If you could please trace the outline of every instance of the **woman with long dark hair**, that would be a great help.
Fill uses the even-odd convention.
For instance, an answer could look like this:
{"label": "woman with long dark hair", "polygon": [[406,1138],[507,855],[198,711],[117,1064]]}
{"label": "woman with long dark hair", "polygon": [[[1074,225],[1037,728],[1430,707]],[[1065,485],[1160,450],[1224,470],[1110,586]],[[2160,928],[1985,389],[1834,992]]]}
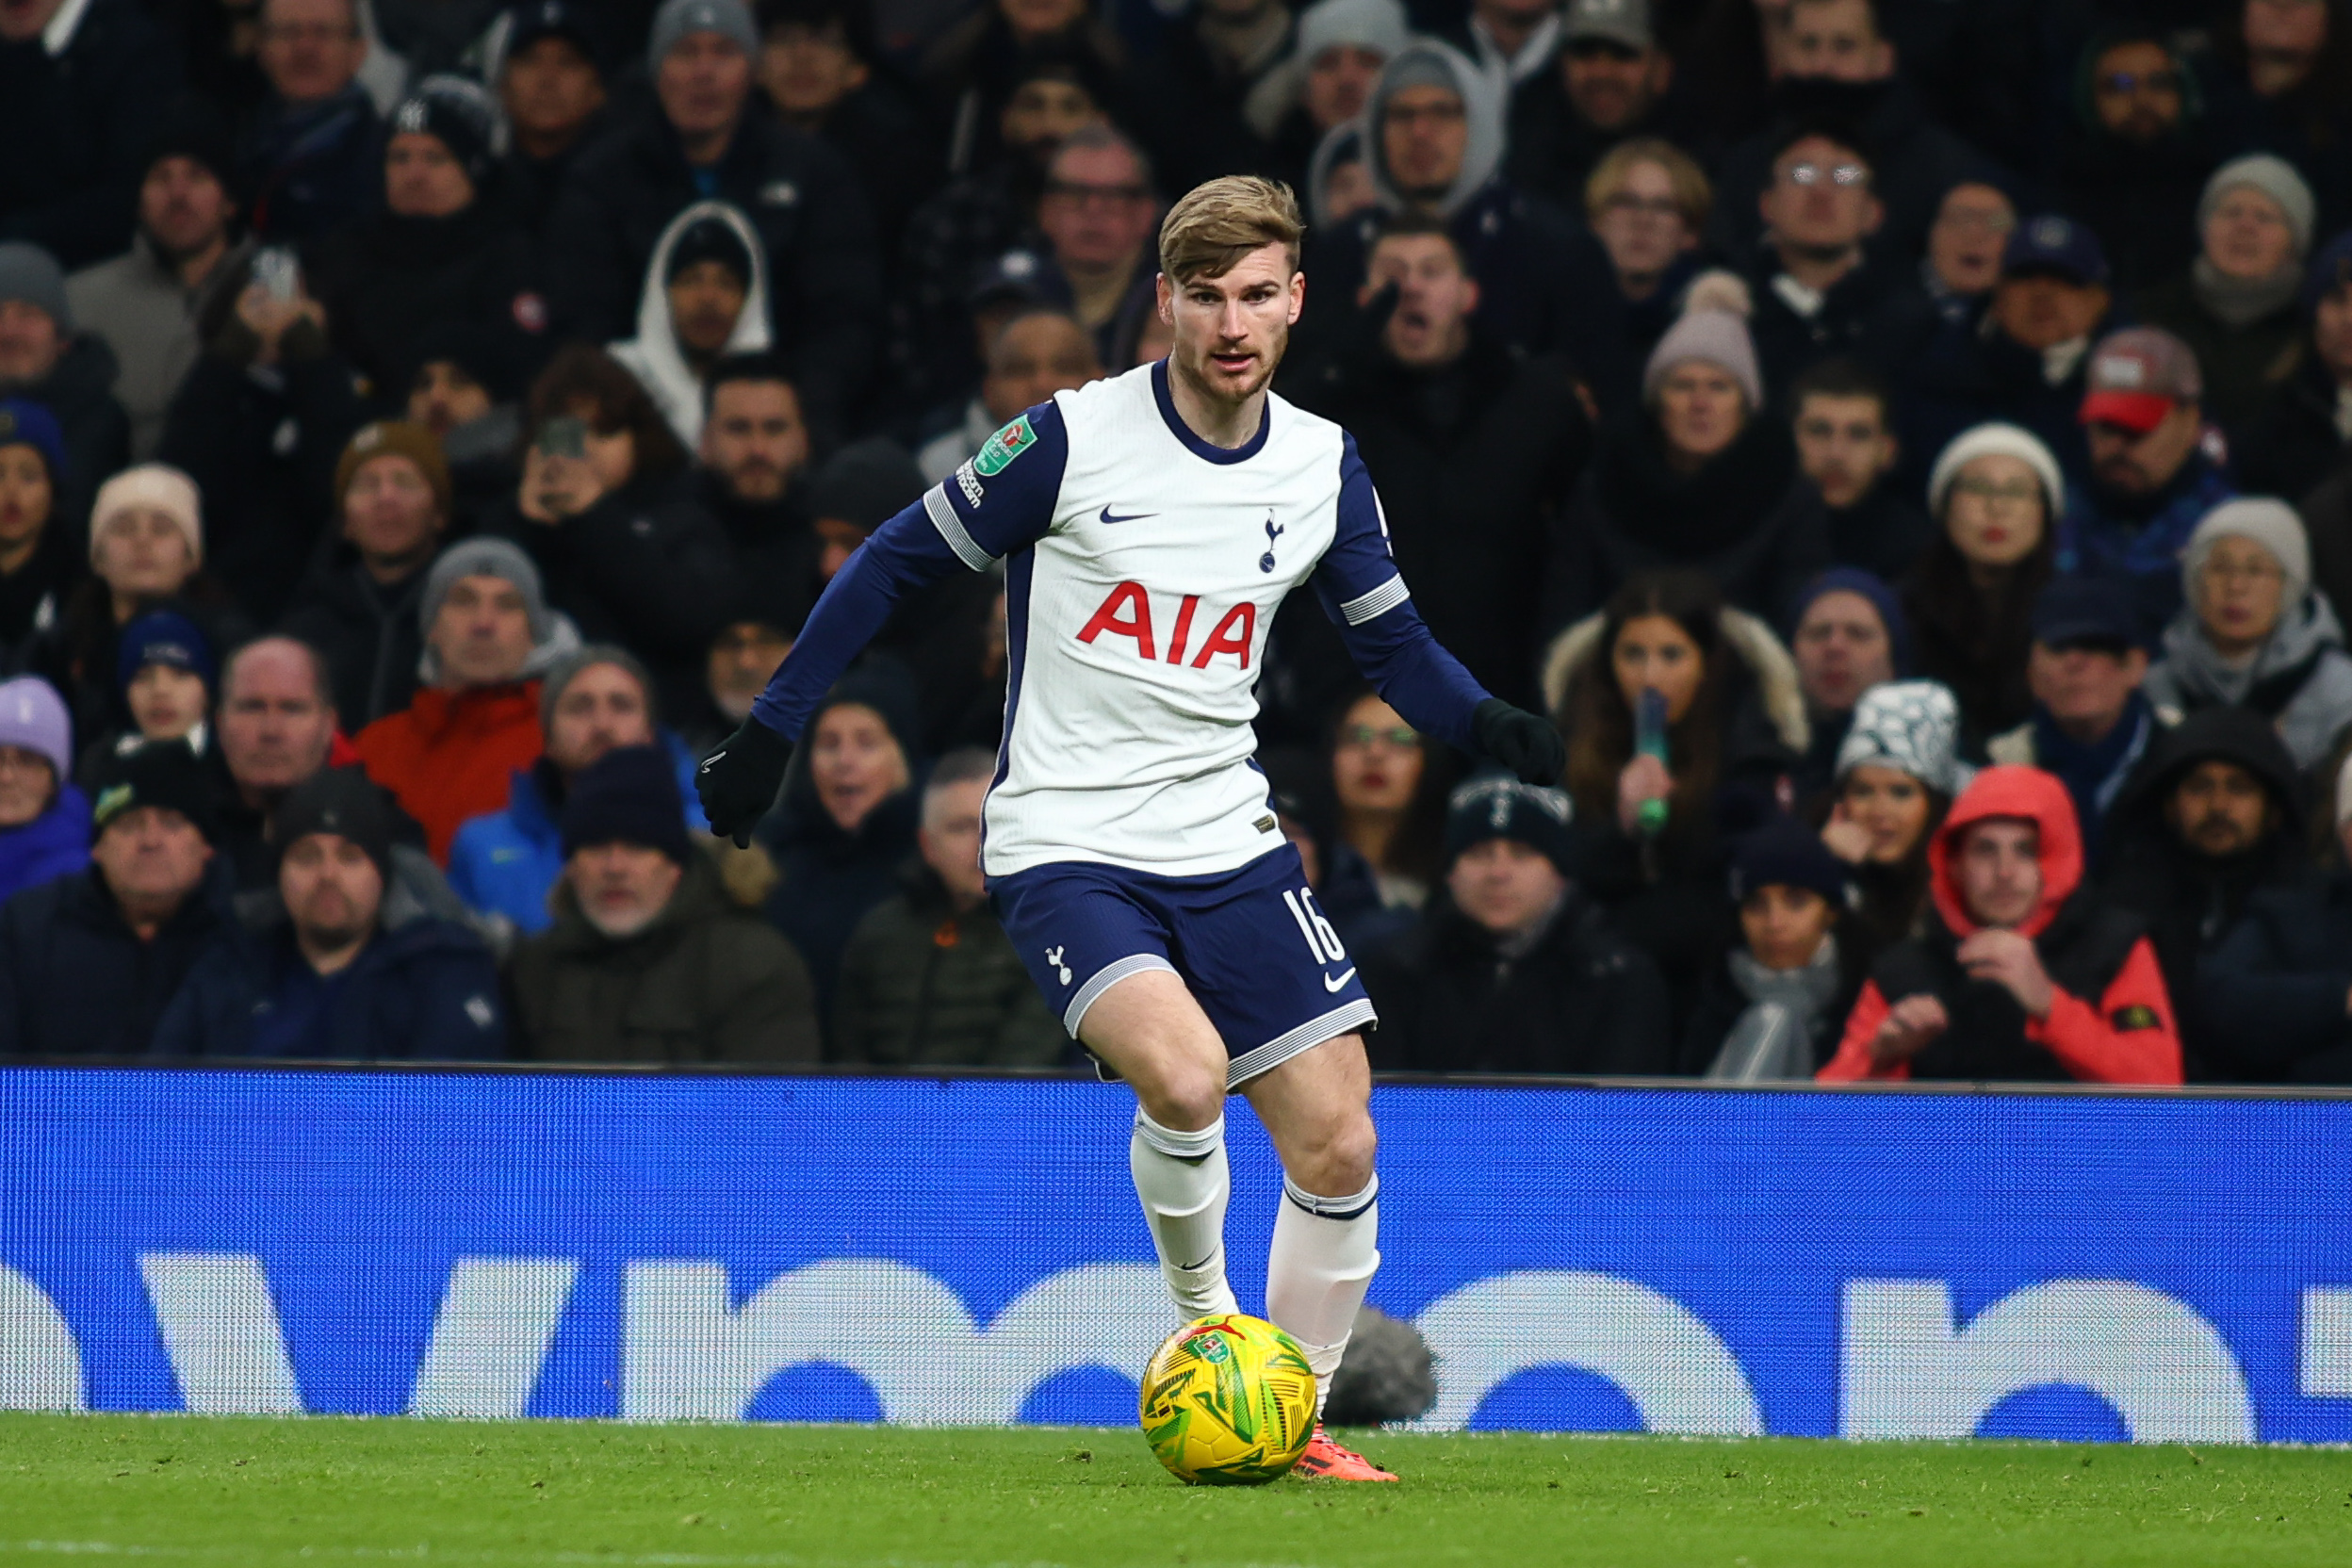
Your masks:
{"label": "woman with long dark hair", "polygon": [[1369,687],[1362,687],[1341,703],[1327,745],[1331,827],[1322,853],[1317,898],[1351,953],[1367,954],[1411,928],[1444,870],[1442,847],[1447,794],[1455,773],[1445,752],[1418,734]]}

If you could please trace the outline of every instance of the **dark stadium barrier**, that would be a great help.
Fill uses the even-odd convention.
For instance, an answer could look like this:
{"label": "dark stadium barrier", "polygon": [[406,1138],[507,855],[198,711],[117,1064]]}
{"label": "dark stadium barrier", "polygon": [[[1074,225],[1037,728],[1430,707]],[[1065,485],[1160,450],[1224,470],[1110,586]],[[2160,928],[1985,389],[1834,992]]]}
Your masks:
{"label": "dark stadium barrier", "polygon": [[[1134,1419],[1134,1373],[1172,1323],[1126,1178],[1124,1092],[1068,1079],[686,1075],[518,1070],[24,1068],[0,1069],[0,1406],[113,1410],[1114,1424]],[[1380,1088],[1384,1262],[1372,1299],[1418,1324],[1435,1349],[1441,1397],[1425,1425],[1872,1436],[1998,1434],[2200,1442],[2352,1441],[2352,1101],[2226,1096],[1394,1084]],[[1263,1133],[1236,1105],[1232,1238],[1240,1298],[1257,1300],[1277,1179]]]}

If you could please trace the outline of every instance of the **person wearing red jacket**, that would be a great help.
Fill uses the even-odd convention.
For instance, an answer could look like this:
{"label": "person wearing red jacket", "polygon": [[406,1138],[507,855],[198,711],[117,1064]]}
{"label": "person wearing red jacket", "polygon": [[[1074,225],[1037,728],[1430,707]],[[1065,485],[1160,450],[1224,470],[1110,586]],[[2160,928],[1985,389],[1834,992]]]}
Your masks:
{"label": "person wearing red jacket", "polygon": [[2000,765],[1986,770],[1959,796],[1929,849],[1933,912],[1926,934],[1895,945],[1879,957],[1847,1021],[1838,1052],[1818,1076],[1823,1082],[1930,1080],[2080,1080],[2111,1084],[2180,1085],[2183,1062],[2174,1015],[2154,951],[2137,918],[2082,888],[2083,846],[2072,803],[2061,780],[2035,768]]}

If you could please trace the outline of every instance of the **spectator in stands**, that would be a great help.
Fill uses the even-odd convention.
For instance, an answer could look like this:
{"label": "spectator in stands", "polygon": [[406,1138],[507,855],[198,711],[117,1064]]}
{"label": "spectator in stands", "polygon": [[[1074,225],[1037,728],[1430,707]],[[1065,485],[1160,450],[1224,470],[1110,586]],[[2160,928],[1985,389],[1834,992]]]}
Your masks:
{"label": "spectator in stands", "polygon": [[433,434],[451,473],[453,531],[466,533],[512,492],[518,482],[522,427],[520,370],[510,355],[460,321],[448,321],[420,330],[409,352],[415,368],[407,382],[401,417]]}
{"label": "spectator in stands", "polygon": [[654,18],[646,62],[654,85],[654,103],[618,115],[613,128],[578,157],[550,222],[548,250],[562,264],[553,273],[559,323],[574,334],[610,341],[630,328],[630,308],[664,228],[697,198],[725,200],[751,216],[771,268],[771,328],[797,368],[814,416],[830,417],[862,387],[874,349],[881,281],[868,205],[848,163],[821,140],[750,109],[758,36],[743,0],[666,0]]}
{"label": "spectator in stands", "polygon": [[281,299],[252,278],[249,265],[224,280],[214,309],[199,325],[205,347],[169,407],[158,456],[191,476],[206,498],[213,518],[210,551],[214,571],[253,621],[267,626],[284,612],[311,563],[323,519],[334,514],[341,455],[366,417],[351,368],[332,351],[318,303],[302,291],[299,275],[293,297]]}
{"label": "spectator in stands", "polygon": [[2301,304],[2308,326],[2295,368],[2230,434],[2230,460],[2234,475],[2247,492],[2300,498],[2344,467],[2351,454],[2352,403],[2352,231],[2346,231],[2324,247],[2304,277]]}
{"label": "spectator in stands", "polygon": [[1557,52],[1532,73],[1514,72],[1509,109],[1509,172],[1513,182],[1572,210],[1584,201],[1588,179],[1604,155],[1631,138],[1663,133],[1665,99],[1674,78],[1674,63],[1655,34],[1649,0],[1573,0],[1560,13]]}
{"label": "spectator in stands", "polygon": [[1144,132],[1159,137],[1175,161],[1165,164],[1180,190],[1207,178],[1257,168],[1266,151],[1246,120],[1245,107],[1257,84],[1275,70],[1294,35],[1290,0],[1204,0],[1160,30],[1149,75],[1150,89],[1138,101]]}
{"label": "spectator in stands", "polygon": [[2202,374],[2202,404],[2215,420],[2228,425],[2247,417],[2292,370],[2295,347],[2303,332],[2298,307],[2306,260],[2313,244],[2316,211],[2312,191],[2290,163],[2262,153],[2239,157],[2220,167],[2207,182],[2197,210],[2201,250],[2186,272],[2150,288],[2140,300],[2141,316],[2152,325],[2169,330],[2189,347]]}
{"label": "spectator in stands", "polygon": [[1448,42],[1494,82],[1507,100],[1512,91],[1547,72],[1563,41],[1560,7],[1549,0],[1472,0],[1465,16],[1434,28],[1434,35]]}
{"label": "spectator in stands", "polygon": [[[1586,891],[1610,907],[1625,936],[1658,962],[1675,994],[1684,997],[1722,950],[1727,912],[1722,907],[1718,799],[1777,794],[1810,743],[1793,662],[1763,621],[1726,605],[1707,575],[1688,571],[1637,573],[1615,591],[1603,612],[1573,627],[1556,642],[1544,665],[1544,695],[1569,745],[1565,787],[1575,800],[1585,849],[1581,876]],[[1641,705],[1653,691],[1663,705],[1666,759],[1638,750]]]}
{"label": "spectator in stands", "polygon": [[758,233],[743,213],[725,202],[698,202],[681,211],[662,232],[644,278],[634,338],[610,345],[611,355],[628,368],[661,411],[682,447],[692,451],[698,444],[706,410],[704,376],[723,355],[762,353],[770,349],[767,265]]}
{"label": "spectator in stands", "polygon": [[1793,657],[1810,733],[1810,744],[1794,776],[1799,800],[1809,800],[1830,788],[1854,708],[1868,690],[1905,673],[1910,661],[1908,629],[1896,595],[1881,578],[1854,567],[1834,567],[1816,578],[1800,597],[1790,629],[1788,646]]}
{"label": "spectator in stands", "polygon": [[1766,226],[1756,264],[1745,270],[1753,307],[1750,325],[1768,394],[1778,401],[1798,373],[1828,356],[1862,357],[1889,371],[1904,367],[1933,330],[1934,319],[1913,274],[1868,261],[1865,245],[1884,222],[1885,208],[1873,190],[1874,166],[1851,133],[1801,122],[1780,139],[1759,204]]}
{"label": "spectator in stands", "polygon": [[2091,466],[2079,415],[2085,393],[2091,345],[2113,318],[2107,266],[2093,232],[2072,219],[2046,214],[2029,218],[2013,231],[2003,252],[2001,273],[1982,319],[1946,323],[1907,373],[1903,429],[1910,449],[1923,460],[1967,430],[1988,421],[2014,424],[2031,432],[2050,450],[2070,481],[2087,482]]}
{"label": "spectator in stands", "polygon": [[[1349,431],[1381,499],[1392,548],[1431,631],[1487,689],[1512,701],[1529,701],[1540,645],[1543,582],[1527,564],[1542,559],[1547,531],[1561,526],[1592,445],[1591,426],[1571,367],[1555,355],[1520,360],[1477,324],[1480,293],[1453,235],[1437,219],[1392,217],[1373,244],[1358,302],[1372,309],[1382,295],[1395,300],[1378,335],[1293,394]],[[1475,487],[1461,482],[1469,472],[1481,476]]]}
{"label": "spectator in stands", "polygon": [[355,770],[323,770],[291,791],[275,811],[271,836],[279,852],[274,898],[243,918],[232,935],[195,965],[156,1029],[155,1054],[359,1061],[496,1058],[505,1054],[505,1029],[496,962],[480,939],[463,924],[415,912],[395,918],[394,809],[376,787]]}
{"label": "spectator in stands", "polygon": [[68,531],[57,515],[57,497],[65,463],[64,442],[57,422],[45,407],[24,399],[0,399],[0,668],[20,669],[29,655],[34,636],[56,624],[78,567]]}
{"label": "spectator in stands", "polygon": [[1983,158],[1930,115],[1917,91],[1899,74],[1896,46],[1886,35],[1878,0],[1788,0],[1783,41],[1774,68],[1776,110],[1772,125],[1732,149],[1718,172],[1719,202],[1711,238],[1720,251],[1741,256],[1760,238],[1757,204],[1774,176],[1774,164],[1791,124],[1825,116],[1849,122],[1870,150],[1874,195],[1885,206],[1883,236],[1888,255],[1919,255],[1944,194],[1956,184],[1984,171]]}
{"label": "spectator in stands", "polygon": [[2340,9],[2323,0],[2244,0],[2216,18],[2209,59],[2213,118],[2238,144],[2266,147],[2325,183],[2324,205],[2335,222],[2344,220],[2351,173],[2341,157],[2348,124],[2345,105],[2352,100],[2352,41]]}
{"label": "spectator in stands", "polygon": [[1643,407],[1637,416],[1605,427],[1561,526],[1554,530],[1547,599],[1554,623],[1589,614],[1634,573],[1672,566],[1706,571],[1716,580],[1730,603],[1758,615],[1778,615],[1829,562],[1826,517],[1821,497],[1800,469],[1788,423],[1763,413],[1765,391],[1745,323],[1732,312],[1697,309],[1674,323],[1651,355],[1642,380]]}
{"label": "spectator in stands", "polygon": [[513,142],[504,158],[505,186],[517,220],[534,242],[544,241],[551,214],[574,161],[603,127],[608,95],[600,60],[599,31],[593,13],[577,0],[519,0],[505,12],[509,27],[494,83]]}
{"label": "spectator in stands", "polygon": [[2315,879],[2304,848],[2303,777],[2274,729],[2258,714],[2243,709],[2216,708],[2197,712],[2158,736],[2112,812],[2109,833],[2114,846],[2103,892],[2110,901],[2137,912],[2148,928],[2174,1005],[2191,1079],[2259,1080],[2266,1050],[2239,1046],[2240,1020],[2206,1011],[2197,972],[2263,890],[2302,890]]}
{"label": "spectator in stands", "polygon": [[220,291],[246,261],[251,242],[237,239],[236,162],[226,129],[208,107],[189,105],[170,114],[151,144],[137,193],[138,222],[128,252],[77,270],[67,279],[67,300],[73,318],[108,346],[121,370],[111,388],[130,420],[130,454],[143,461],[156,451],[170,401],[199,355],[198,324]]}
{"label": "spectator in stands", "polygon": [[2000,279],[2009,237],[2017,228],[2018,213],[2008,192],[1987,180],[1970,179],[1952,186],[1944,195],[1927,237],[1927,253],[1920,272],[1921,282],[1940,324],[1975,327],[1981,312]]}
{"label": "spectator in stands", "polygon": [[128,417],[110,393],[118,369],[112,351],[97,335],[78,330],[70,308],[64,275],[49,253],[28,243],[0,242],[0,398],[27,400],[44,406],[55,417],[61,434],[63,460],[57,474],[58,516],[76,531],[82,526],[98,483],[129,462]]}
{"label": "spectator in stands", "polygon": [[2332,818],[2343,858],[2330,875],[2257,889],[2249,895],[2243,918],[2199,966],[2199,1011],[2208,1019],[2228,1020],[2230,1054],[2204,1064],[2214,1074],[2239,1072],[2255,1081],[2309,1084],[2352,1084],[2352,767],[2332,779]]}
{"label": "spectator in stands", "polygon": [[2203,383],[2196,357],[2180,339],[2157,328],[2134,328],[2108,335],[2093,351],[2081,415],[2091,460],[2091,480],[2072,494],[2060,523],[2057,566],[2061,572],[2115,575],[2132,583],[2140,602],[2143,640],[2152,641],[2181,605],[2178,561],[2198,521],[2235,491],[2220,465],[2204,449]]}
{"label": "spectator in stands", "polygon": [[2115,285],[2128,298],[2185,270],[2197,252],[2196,208],[2215,160],[2196,74],[2164,29],[2139,23],[2108,28],[2084,46],[2074,86],[2074,112],[2081,130],[2062,148],[2053,171],[2065,206],[2099,234],[2114,265]]}
{"label": "spectator in stands", "polygon": [[757,75],[768,100],[784,122],[825,140],[852,168],[874,210],[883,254],[893,257],[908,214],[938,183],[942,161],[927,124],[883,61],[866,6],[848,0],[766,0],[756,8],[763,35]]}
{"label": "spectator in stands", "polygon": [[1376,693],[1361,688],[1340,710],[1329,740],[1329,785],[1334,808],[1330,838],[1316,847],[1319,874],[1313,879],[1321,906],[1349,951],[1369,956],[1413,927],[1443,871],[1441,841],[1452,769],[1442,751],[1413,730]]}
{"label": "spectator in stands", "polygon": [[1396,0],[1321,0],[1298,11],[1290,55],[1256,82],[1242,111],[1250,128],[1271,151],[1270,172],[1304,191],[1310,161],[1327,136],[1358,119],[1383,65],[1409,41],[1410,26],[1404,7]]}
{"label": "spectator in stands", "polygon": [[186,746],[169,743],[110,760],[90,784],[94,805],[90,871],[60,877],[19,893],[0,908],[0,1055],[134,1057],[149,1052],[157,1021],[188,972],[225,934],[232,921],[228,871],[214,860],[209,779]]}
{"label": "spectator in stands", "polygon": [[2039,768],[2060,779],[2074,803],[2085,861],[2099,864],[2105,819],[2160,726],[2143,688],[2149,662],[2138,641],[2129,589],[2110,579],[2060,579],[2045,586],[2034,606],[2032,648],[2025,672],[2034,703],[2026,722],[1987,741],[1986,752],[1995,763]]}
{"label": "spectator in stands", "polygon": [[2064,785],[2035,769],[2003,766],[1981,773],[1958,799],[1930,850],[1934,914],[1926,935],[1880,954],[1846,1026],[1837,1056],[1820,1074],[1823,1081],[1933,1079],[2049,1080],[2177,1086],[2183,1078],[2180,1046],[2160,966],[2139,918],[2084,887],[2082,846]]}
{"label": "spectator in stands", "polygon": [[1044,302],[1070,312],[1092,336],[1097,359],[1104,364],[1128,364],[1145,321],[1155,310],[1156,254],[1150,256],[1161,209],[1151,162],[1134,142],[1103,125],[1083,127],[1065,139],[1050,164],[1037,221],[1048,246],[1036,274],[1036,291]]}
{"label": "spectator in stands", "polygon": [[1942,526],[1903,589],[1903,606],[1916,638],[1919,673],[1947,685],[1957,695],[1971,751],[1992,731],[2007,728],[2026,717],[2033,698],[2024,679],[2035,599],[2050,578],[2066,490],[2056,459],[2035,436],[2016,425],[1980,424],[1953,439],[1936,459],[1929,485],[1930,509]]}
{"label": "spectator in stands", "polygon": [[1667,990],[1649,956],[1625,938],[1572,878],[1571,803],[1562,792],[1484,776],[1454,792],[1445,824],[1446,887],[1422,927],[1384,954],[1365,956],[1365,981],[1383,1020],[1371,1043],[1375,1062],[1385,1070],[1660,1075],[1671,1071],[1674,1054]]}
{"label": "spectator in stands", "polygon": [[360,731],[352,743],[365,768],[425,830],[427,846],[435,863],[446,866],[452,838],[463,822],[503,806],[513,772],[536,760],[542,750],[537,676],[579,646],[576,629],[547,607],[537,571],[522,551],[503,540],[479,539],[453,546],[433,564],[417,604],[423,648],[421,686],[407,708],[380,718]]}
{"label": "spectator in stands", "polygon": [[266,636],[233,651],[222,666],[218,719],[220,759],[229,779],[217,807],[220,848],[231,864],[239,891],[268,886],[275,874],[276,850],[268,839],[269,821],[289,792],[327,766],[336,735],[336,716],[324,659],[309,645],[287,636]]}
{"label": "spectator in stands", "polygon": [[577,346],[559,352],[534,384],[530,401],[530,439],[515,501],[489,519],[489,529],[526,549],[543,575],[549,601],[592,639],[623,644],[647,662],[664,696],[675,700],[698,680],[702,658],[732,586],[734,565],[724,531],[694,499],[685,452],[652,400],[620,364],[600,351]]}
{"label": "spectator in stands", "polygon": [[150,743],[180,742],[201,760],[208,760],[212,751],[209,717],[212,694],[218,683],[216,652],[196,623],[173,611],[144,612],[123,629],[112,664],[118,683],[120,705],[129,715],[129,725],[89,741],[77,775],[86,780],[95,776],[105,757],[126,755]]}
{"label": "spectator in stands", "polygon": [[340,526],[337,539],[321,552],[287,609],[281,629],[321,653],[332,674],[335,710],[354,731],[407,706],[416,690],[423,630],[416,613],[449,520],[451,480],[438,445],[420,425],[388,421],[366,425],[349,441],[337,464],[334,485]]}
{"label": "spectator in stands", "polygon": [[[1698,270],[1699,237],[1711,206],[1712,189],[1697,162],[1672,143],[1654,138],[1634,138],[1620,143],[1599,158],[1580,195],[1582,212],[1608,257],[1622,309],[1626,351],[1633,359],[1644,358],[1682,310],[1684,287]],[[1620,389],[1605,386],[1606,403],[1614,410]]]}
{"label": "spectator in stands", "polygon": [[9,151],[0,165],[0,238],[31,240],[73,267],[84,266],[117,253],[128,238],[128,220],[156,114],[172,98],[181,77],[172,43],[143,7],[129,0],[98,0],[74,7],[61,0],[15,0],[0,8],[0,144]]}
{"label": "spectator in stands", "polygon": [[680,731],[694,754],[700,755],[747,719],[755,701],[792,646],[793,633],[746,596],[714,636],[707,657],[702,703],[688,712],[701,717],[681,719]]}
{"label": "spectator in stands", "polygon": [[326,237],[309,252],[311,287],[324,311],[329,335],[342,357],[370,384],[378,407],[400,411],[420,365],[419,348],[428,330],[457,328],[482,351],[518,366],[539,358],[543,314],[534,316],[533,257],[497,182],[498,108],[487,93],[465,77],[428,77],[397,106],[383,150],[383,206]]}
{"label": "spectator in stands", "polygon": [[73,761],[73,729],[65,706],[55,691],[36,676],[0,682],[0,904],[26,890],[82,870],[89,864],[90,806],[87,796],[69,781]]}
{"label": "spectator in stands", "polygon": [[691,847],[671,760],[655,747],[618,747],[580,775],[564,804],[561,824],[565,873],[556,890],[554,926],[519,946],[509,980],[522,1054],[543,1060],[630,1062],[675,1065],[719,1061],[816,1061],[821,1052],[808,971],[788,942],[760,921],[730,906],[710,859]]}
{"label": "spectator in stands", "polygon": [[913,846],[921,798],[915,790],[914,702],[903,682],[880,671],[854,674],[836,686],[808,721],[802,743],[808,763],[788,781],[780,805],[764,822],[760,835],[781,877],[767,906],[768,920],[792,942],[814,980],[821,1013],[830,1013],[842,954],[858,920],[895,891],[898,868]]}
{"label": "spectator in stands", "polygon": [[[465,823],[453,841],[449,866],[450,886],[470,908],[504,917],[525,935],[544,930],[552,919],[547,899],[563,869],[559,818],[570,788],[585,770],[609,752],[622,746],[657,746],[672,757],[683,791],[691,786],[693,758],[657,725],[654,691],[643,663],[618,645],[590,644],[550,669],[541,692],[541,725],[547,750],[534,763],[514,773],[507,807]],[[703,827],[698,809],[689,807],[685,817],[690,827]]]}
{"label": "spectator in stands", "polygon": [[1867,365],[1842,358],[1819,361],[1792,380],[1788,396],[1800,467],[1820,492],[1826,510],[1830,554],[1840,564],[1863,569],[1886,581],[1900,580],[1913,568],[1934,536],[1934,526],[1893,478],[1902,452],[1894,429],[1894,400],[1886,382]]}
{"label": "spectator in stands", "polygon": [[1727,890],[1738,914],[1738,935],[1707,972],[1678,1042],[1676,1070],[1718,1082],[1808,1080],[1831,1058],[1861,984],[1867,957],[1842,927],[1849,895],[1849,868],[1811,831],[1787,815],[1777,813],[1741,837],[1731,853]]}
{"label": "spectator in stands", "polygon": [[727,357],[714,366],[705,380],[707,409],[698,451],[696,498],[725,531],[743,579],[772,597],[780,590],[805,612],[799,582],[808,577],[812,537],[801,506],[812,445],[796,389],[781,358],[768,354]]}
{"label": "spectator in stands", "polygon": [[978,392],[966,406],[959,423],[925,443],[916,456],[925,482],[940,482],[978,451],[989,436],[1027,408],[1048,400],[1055,391],[1076,388],[1104,374],[1094,338],[1066,311],[1040,307],[1018,314],[1000,330],[986,359],[986,371]]}
{"label": "spectator in stands", "polygon": [[253,193],[249,216],[254,231],[274,244],[318,238],[368,212],[381,196],[384,130],[377,106],[358,76],[369,47],[354,0],[260,0],[258,61],[271,90],[245,133],[241,154],[244,186]]}
{"label": "spectator in stands", "polygon": [[2218,506],[2197,527],[2182,556],[2181,573],[2186,603],[2162,637],[2162,659],[2148,671],[2145,694],[2166,720],[2217,707],[2247,708],[2273,725],[2298,770],[2316,770],[2334,751],[2352,717],[2352,657],[2344,652],[2343,628],[2327,598],[2311,587],[2309,547],[2301,521],[2286,503],[2268,498],[2244,498]]}
{"label": "spectator in stands", "polygon": [[1852,940],[1873,954],[1917,934],[1929,903],[1929,843],[1972,773],[1956,756],[1963,716],[1950,689],[1933,681],[1895,681],[1871,688],[1859,700],[1838,757],[1835,805],[1821,835],[1824,843],[1846,866],[1854,895]]}
{"label": "spectator in stands", "polygon": [[[1087,0],[996,0],[978,8],[939,38],[919,62],[918,76],[935,118],[948,130],[947,165],[957,175],[988,167],[1015,139],[1005,120],[1010,103],[1032,79],[1024,66],[1044,57],[1069,62],[1095,105],[1107,111],[1118,104],[1125,114],[1156,106],[1151,86],[1127,71],[1127,52],[1108,23],[1091,15]],[[1179,133],[1179,126],[1155,126],[1156,130]]]}
{"label": "spectator in stands", "polygon": [[1046,1006],[989,906],[980,867],[981,808],[996,765],[993,753],[970,748],[942,756],[924,787],[917,858],[902,870],[900,890],[870,910],[857,925],[843,953],[827,1056],[836,1062],[890,1066],[1053,1067],[1070,1051],[1070,1037]]}

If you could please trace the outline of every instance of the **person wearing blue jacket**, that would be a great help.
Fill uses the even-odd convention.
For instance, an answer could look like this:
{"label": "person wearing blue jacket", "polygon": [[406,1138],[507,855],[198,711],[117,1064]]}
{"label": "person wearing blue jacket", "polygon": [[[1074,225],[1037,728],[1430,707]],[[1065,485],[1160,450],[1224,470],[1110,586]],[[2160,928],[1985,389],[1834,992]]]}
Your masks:
{"label": "person wearing blue jacket", "polygon": [[235,1056],[312,1060],[486,1059],[505,1055],[506,1025],[495,960],[481,939],[462,924],[419,915],[395,924],[385,919],[385,890],[392,886],[392,809],[380,790],[354,770],[323,770],[290,792],[273,819],[273,840],[281,848],[278,886],[222,944],[195,966],[156,1028],[155,1054],[164,1056]]}
{"label": "person wearing blue jacket", "polygon": [[72,724],[62,699],[45,680],[28,675],[0,684],[0,900],[87,867],[90,838],[90,805],[81,792],[65,781],[72,768]]}
{"label": "person wearing blue jacket", "polygon": [[547,672],[540,698],[546,750],[537,762],[514,774],[508,808],[467,821],[453,839],[448,871],[450,886],[470,908],[507,919],[523,935],[537,934],[553,923],[547,900],[564,866],[558,822],[571,781],[590,764],[619,745],[656,744],[670,757],[678,778],[689,832],[707,829],[692,786],[695,757],[678,737],[658,727],[652,681],[641,662],[617,645],[591,644]]}

